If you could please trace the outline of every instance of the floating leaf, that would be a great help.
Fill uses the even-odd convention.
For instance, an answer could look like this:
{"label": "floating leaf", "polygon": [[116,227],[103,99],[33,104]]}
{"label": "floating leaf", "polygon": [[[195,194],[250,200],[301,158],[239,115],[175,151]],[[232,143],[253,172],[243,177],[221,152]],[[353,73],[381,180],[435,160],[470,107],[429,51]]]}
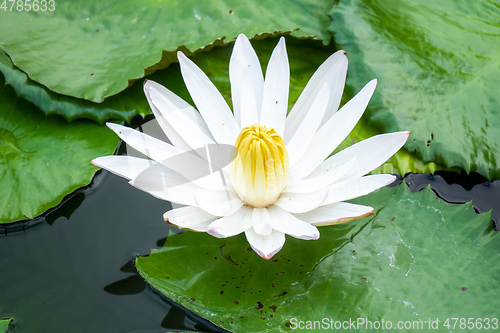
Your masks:
{"label": "floating leaf", "polygon": [[425,0],[365,0],[359,1],[343,0],[330,12],[333,20],[330,28],[339,46],[347,51],[350,61],[348,84],[356,88],[373,77],[379,78],[379,85],[369,108],[368,118],[385,133],[402,129],[413,132],[405,147],[427,162],[431,161],[449,166],[459,166],[468,172],[476,171],[492,179],[500,175],[499,155],[500,115],[498,108],[500,97],[498,90],[500,83],[500,25],[500,8],[497,2],[489,0],[468,1],[462,0],[431,1]]}
{"label": "floating leaf", "polygon": [[[326,41],[330,39],[327,29],[329,22],[327,14],[333,3],[329,0],[247,1],[225,0],[205,2],[192,0],[163,2],[126,0],[117,2],[83,1],[48,1],[47,10],[18,10],[16,6],[11,9],[0,10],[0,46],[11,58],[16,66],[28,74],[30,78],[58,93],[98,102],[125,89],[131,80],[140,79],[147,72],[168,66],[176,57],[175,52],[178,48],[191,52],[215,45],[227,43],[243,32],[250,37],[258,34],[298,30],[292,33],[296,36],[313,36]],[[56,10],[50,11],[52,2]]]}
{"label": "floating leaf", "polygon": [[47,115],[54,114],[60,115],[70,121],[80,118],[88,118],[100,123],[104,122],[111,119],[130,122],[133,117],[138,114],[145,116],[151,112],[148,104],[144,96],[142,85],[136,84],[128,88],[118,96],[114,96],[107,99],[102,103],[96,103],[68,96],[58,94],[51,91],[44,86],[29,79],[25,73],[15,67],[8,56],[4,52],[0,50],[0,71],[5,77],[6,83],[12,86],[18,96],[31,102]]}
{"label": "floating leaf", "polygon": [[9,328],[10,322],[13,320],[11,319],[0,319],[0,332],[3,333],[7,333]]}
{"label": "floating leaf", "polygon": [[[346,224],[320,228],[321,236],[318,241],[303,241],[288,237],[283,249],[272,260],[264,261],[251,251],[243,235],[226,239],[218,239],[203,233],[188,232],[169,236],[164,247],[136,260],[138,271],[154,288],[190,310],[231,331],[260,332],[290,332],[299,325],[304,328],[308,321],[337,321],[342,322],[360,318],[381,324],[382,319],[395,330],[399,321],[417,322],[422,331],[428,330],[434,320],[439,319],[439,331],[458,331],[461,325],[452,330],[443,326],[446,318],[489,318],[491,329],[500,304],[498,278],[500,266],[494,264],[500,257],[500,236],[492,230],[490,213],[477,215],[470,204],[452,205],[439,200],[429,188],[419,193],[412,193],[404,184],[394,188],[385,188],[366,197],[357,199],[357,203],[372,204],[378,212],[377,216]],[[366,323],[354,327],[356,331],[369,332],[373,331]],[[326,330],[325,326],[315,326],[316,330]]]}
{"label": "floating leaf", "polygon": [[118,142],[116,136],[107,128],[88,121],[76,121],[70,124],[60,117],[56,116],[46,117],[30,104],[16,97],[12,89],[4,84],[4,79],[0,75],[0,186],[1,190],[0,213],[0,223],[5,223],[32,218],[55,206],[68,194],[89,183],[97,169],[89,163],[95,157],[109,154],[113,152]]}

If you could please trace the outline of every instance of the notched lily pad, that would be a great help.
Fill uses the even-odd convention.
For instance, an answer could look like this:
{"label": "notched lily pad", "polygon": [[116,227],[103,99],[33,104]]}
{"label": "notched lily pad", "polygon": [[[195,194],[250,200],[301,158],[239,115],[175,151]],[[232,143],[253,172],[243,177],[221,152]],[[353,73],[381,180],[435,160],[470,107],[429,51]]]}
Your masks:
{"label": "notched lily pad", "polygon": [[131,80],[139,79],[152,70],[168,66],[175,57],[175,51],[180,48],[194,52],[212,44],[221,45],[233,40],[241,32],[250,37],[258,34],[291,31],[297,37],[312,36],[328,42],[330,38],[326,29],[329,23],[327,13],[332,6],[331,1],[325,0],[254,1],[225,0],[214,2],[203,2],[192,0],[173,2],[144,1],[139,4],[132,0],[104,4],[97,1],[56,2],[56,9],[52,11],[0,11],[0,46],[11,58],[16,66],[28,74],[30,78],[58,93],[98,102],[125,89]]}
{"label": "notched lily pad", "polygon": [[500,171],[498,160],[500,153],[500,115],[498,111],[500,78],[500,44],[498,40],[500,29],[498,22],[500,7],[492,1],[480,0],[472,2],[464,0],[429,1],[419,0],[358,1],[342,0],[331,10],[332,24],[330,28],[339,47],[346,50],[350,60],[348,84],[354,88],[374,77],[379,78],[379,85],[368,110],[369,120],[384,132],[409,130],[413,133],[405,147],[426,162],[436,162],[449,167],[457,166],[469,172],[476,171],[491,179],[498,178]]}
{"label": "notched lily pad", "polygon": [[[366,197],[357,199],[356,203],[371,204],[378,212],[377,216],[346,224],[320,228],[321,236],[318,241],[302,241],[288,237],[284,247],[272,260],[266,262],[249,250],[244,235],[226,239],[217,239],[202,233],[188,232],[169,236],[164,247],[136,260],[138,271],[154,288],[199,315],[228,330],[251,332],[290,332],[300,324],[303,328],[310,321],[320,321],[324,318],[340,321],[359,318],[375,321],[389,321],[395,326],[400,321],[422,322],[423,327],[429,327],[429,320],[457,317],[495,318],[500,302],[497,278],[500,273],[500,267],[493,264],[500,259],[500,238],[492,229],[491,213],[476,214],[470,204],[452,205],[439,200],[429,188],[419,193],[413,193],[403,184],[395,188],[385,188]],[[368,332],[374,330],[360,324],[355,331]],[[438,331],[458,331],[446,328],[441,321]]]}
{"label": "notched lily pad", "polygon": [[4,84],[4,79],[0,76],[0,149],[0,184],[2,195],[0,203],[0,223],[6,223],[33,218],[59,203],[68,194],[79,188],[88,184],[98,169],[89,163],[93,158],[112,153],[119,141],[111,131],[88,120],[69,123],[59,116],[46,117],[32,105],[16,97],[12,89]]}
{"label": "notched lily pad", "polygon": [[113,119],[117,120],[130,122],[133,117],[138,114],[144,116],[151,113],[149,106],[146,100],[140,83],[128,88],[118,96],[114,96],[107,99],[102,103],[97,103],[55,93],[44,86],[29,79],[25,73],[14,66],[9,58],[4,52],[0,50],[0,71],[4,75],[6,83],[12,86],[18,96],[32,103],[47,115],[57,114],[63,116],[66,120],[70,121],[81,118],[88,118],[102,124],[107,120]]}

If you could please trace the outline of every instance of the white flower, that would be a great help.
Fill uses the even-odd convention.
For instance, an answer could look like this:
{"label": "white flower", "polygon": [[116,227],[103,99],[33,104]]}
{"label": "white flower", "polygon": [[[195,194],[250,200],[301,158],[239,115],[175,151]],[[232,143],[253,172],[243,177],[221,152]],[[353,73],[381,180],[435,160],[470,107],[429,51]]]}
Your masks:
{"label": "white flower", "polygon": [[[314,74],[288,115],[289,68],[284,39],[281,38],[270,59],[265,80],[256,54],[247,38],[242,34],[236,40],[229,67],[234,116],[220,93],[204,73],[180,51],[178,56],[184,80],[198,111],[166,88],[151,81],[145,82],[144,89],[157,121],[172,143],[165,142],[129,128],[114,124],[108,124],[125,142],[152,159],[144,159],[128,156],[109,156],[96,158],[92,163],[130,180],[131,184],[159,198],[185,206],[165,212],[164,219],[178,227],[205,232],[217,237],[229,237],[245,232],[248,242],[261,257],[269,259],[281,249],[285,241],[285,234],[302,239],[310,240],[319,238],[317,226],[336,224],[368,216],[374,211],[371,207],[343,202],[369,193],[393,182],[396,178],[391,174],[364,175],[379,166],[403,146],[409,135],[407,131],[379,135],[358,143],[330,157],[331,152],[345,139],[361,117],[374,91],[377,82],[373,79],[351,100],[338,111],[345,82],[348,61],[344,51],[338,51],[328,58]],[[216,145],[238,148],[237,155],[221,165],[215,166],[210,161],[210,148]],[[207,159],[211,171],[199,174],[200,164],[207,168]]]}

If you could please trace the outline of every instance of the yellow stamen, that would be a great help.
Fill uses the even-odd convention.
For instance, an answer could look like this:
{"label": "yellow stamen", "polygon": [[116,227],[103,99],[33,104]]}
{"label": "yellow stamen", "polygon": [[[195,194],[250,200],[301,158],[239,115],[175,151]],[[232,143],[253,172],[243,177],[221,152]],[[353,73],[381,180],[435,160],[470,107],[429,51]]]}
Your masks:
{"label": "yellow stamen", "polygon": [[255,124],[242,129],[235,143],[238,153],[231,166],[231,176],[233,185],[242,201],[246,204],[253,207],[266,207],[274,203],[278,198],[286,183],[288,171],[288,156],[285,145],[281,136],[276,133],[274,129],[265,127],[259,124]]}

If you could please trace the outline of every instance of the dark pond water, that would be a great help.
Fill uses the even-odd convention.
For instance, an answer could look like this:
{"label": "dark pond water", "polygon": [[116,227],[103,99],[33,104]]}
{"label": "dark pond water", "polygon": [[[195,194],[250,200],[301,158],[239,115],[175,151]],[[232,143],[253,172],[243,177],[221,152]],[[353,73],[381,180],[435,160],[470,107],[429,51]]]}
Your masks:
{"label": "dark pond water", "polygon": [[[137,332],[148,333],[184,330],[191,331],[221,331],[203,319],[174,304],[151,289],[137,273],[133,263],[134,256],[149,254],[152,248],[161,247],[169,230],[180,232],[162,221],[162,214],[172,205],[133,188],[125,180],[106,172],[99,173],[90,187],[76,191],[57,209],[39,218],[26,223],[0,227],[0,317],[14,317],[14,332],[22,333],[27,332]],[[418,191],[430,184],[436,193],[450,202],[461,203],[474,199],[474,206],[480,213],[494,208],[494,220],[499,221],[500,186],[498,181],[489,183],[479,175],[467,176],[452,173],[441,172],[434,176],[426,174],[408,174],[405,180],[413,190]]]}
{"label": "dark pond water", "polygon": [[[500,230],[500,181],[498,180],[489,183],[486,178],[476,173],[472,173],[468,175],[464,173],[460,174],[455,172],[437,171],[434,175],[422,173],[423,174],[407,174],[404,178],[410,189],[414,192],[420,191],[429,185],[437,195],[439,197],[450,203],[461,204],[473,200],[473,206],[477,213],[482,213],[492,211],[493,224],[496,231]],[[399,178],[399,182],[403,179]]]}
{"label": "dark pond water", "polygon": [[171,303],[148,287],[136,271],[132,261],[137,255],[147,255],[152,248],[161,247],[169,230],[176,229],[163,222],[162,215],[171,205],[133,188],[125,180],[103,171],[95,178],[92,187],[75,192],[61,207],[36,221],[31,221],[23,230],[22,225],[13,225],[3,230],[0,239],[0,317],[14,317],[15,332],[145,332],[162,332],[174,330],[205,331],[218,330],[214,326]]}

